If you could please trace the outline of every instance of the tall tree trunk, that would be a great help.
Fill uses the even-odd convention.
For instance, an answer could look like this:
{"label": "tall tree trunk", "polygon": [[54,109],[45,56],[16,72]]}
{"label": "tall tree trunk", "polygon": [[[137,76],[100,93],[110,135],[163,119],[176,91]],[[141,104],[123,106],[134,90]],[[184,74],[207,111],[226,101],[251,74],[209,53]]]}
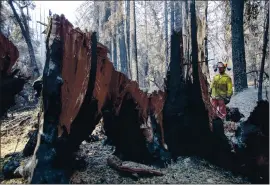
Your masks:
{"label": "tall tree trunk", "polygon": [[[189,15],[189,7],[188,0],[185,0],[184,2],[183,11],[184,9],[183,16],[184,14],[183,23],[183,40],[184,56],[183,54],[184,59],[183,63],[189,64],[190,48],[190,38]],[[188,65],[184,65],[184,71],[185,79],[187,79],[188,71],[189,67]]]}
{"label": "tall tree trunk", "polygon": [[[182,57],[181,60],[181,61],[183,60],[183,50],[182,33],[182,25],[183,21],[182,12],[182,2],[180,1],[175,1],[175,24],[174,28],[176,33],[181,33],[181,42],[179,42],[180,48],[180,52],[181,52],[180,56]],[[183,62],[182,61],[181,63],[181,68],[182,72],[184,70],[183,66]]]}
{"label": "tall tree trunk", "polygon": [[175,1],[175,30],[176,32],[180,32],[180,29],[182,32],[182,21],[183,23],[182,18],[182,2],[180,1]]}
{"label": "tall tree trunk", "polygon": [[234,82],[235,92],[239,92],[247,88],[246,64],[245,57],[244,33],[243,28],[243,16],[244,4],[244,0],[240,0],[236,1],[234,0],[230,0],[231,6],[231,21],[232,41],[232,52],[233,70]]}
{"label": "tall tree trunk", "polygon": [[[100,6],[99,2],[94,1],[94,10],[95,14],[94,21],[94,28],[92,28],[96,31],[97,35],[96,34],[98,41],[100,36],[99,34],[102,32],[99,31],[100,27],[100,16],[101,18],[100,14],[101,10],[100,12]],[[103,11],[105,11],[104,9]]]}
{"label": "tall tree trunk", "polygon": [[[174,28],[175,17],[174,13],[175,15],[174,1],[170,0],[169,5],[170,7],[170,37],[168,38],[170,43],[171,44],[167,44],[170,45],[171,45],[172,42],[171,39],[172,38],[171,35],[173,34]],[[171,54],[169,55],[169,59],[168,63],[166,65],[166,70],[169,70],[169,61],[171,62]],[[168,53],[172,53],[171,52],[171,46],[169,46],[168,51]]]}
{"label": "tall tree trunk", "polygon": [[130,56],[131,62],[132,76],[132,80],[136,80],[138,83],[139,85],[138,65],[137,56],[137,48],[136,31],[136,23],[135,6],[135,1],[131,1],[130,10],[131,8],[130,21]]}
{"label": "tall tree trunk", "polygon": [[205,63],[205,71],[204,71],[207,78],[207,81],[210,82],[209,64],[208,63],[208,0],[206,0],[205,3],[205,35],[204,42],[205,40],[204,44],[205,52],[204,50],[205,59],[204,57]]}
{"label": "tall tree trunk", "polygon": [[[105,30],[104,26],[105,24],[108,20],[111,14],[111,10],[110,3],[106,1],[102,2],[101,1],[98,3],[99,9],[99,20],[98,26],[99,26],[98,30],[99,34],[99,40],[100,42],[105,44],[109,49],[110,47],[110,54],[112,53],[111,48],[111,44],[110,46],[111,40],[107,38],[105,38],[104,31]],[[96,1],[95,3],[97,3]]]}
{"label": "tall tree trunk", "polygon": [[[3,5],[1,0],[0,2],[0,33],[2,33],[2,27],[4,26],[3,23],[2,17],[2,13]],[[0,74],[0,76],[1,76],[1,75]]]}
{"label": "tall tree trunk", "polygon": [[125,39],[124,24],[124,20],[123,5],[123,1],[118,1],[119,5],[118,6],[118,12],[121,12],[121,19],[118,26],[118,38],[117,42],[118,46],[117,45],[118,51],[117,49],[118,56],[119,54],[118,60],[120,64],[120,71],[125,74],[127,75],[127,69],[128,71],[127,64],[127,51],[125,43]]}
{"label": "tall tree trunk", "polygon": [[165,64],[162,65],[164,65],[163,69],[165,73],[167,71],[165,71],[167,64],[168,66],[169,61],[168,60],[168,15],[167,0],[165,0],[164,3],[164,14],[165,18],[164,23],[164,38],[165,36],[164,43],[165,48],[164,46],[165,52],[164,50],[165,56]]}
{"label": "tall tree trunk", "polygon": [[132,74],[131,70],[131,66],[130,53],[130,1],[125,1],[125,11],[126,15],[125,24],[125,41],[127,57],[128,76],[131,80],[132,77],[131,72]]}
{"label": "tall tree trunk", "polygon": [[262,100],[262,87],[263,81],[264,67],[265,63],[266,51],[268,42],[268,38],[269,22],[269,7],[268,7],[266,19],[265,30],[264,34],[263,47],[263,51],[261,64],[260,69],[259,81],[258,96],[258,101]]}
{"label": "tall tree trunk", "polygon": [[[117,30],[116,27],[117,29],[117,24],[113,24],[115,25],[112,25],[112,29],[110,30],[112,30],[111,45],[111,59],[113,63],[116,70],[120,70],[118,69],[117,52],[117,43],[116,45],[117,39],[116,40],[117,34],[116,32]],[[117,2],[115,1],[111,1],[111,15],[116,14]]]}
{"label": "tall tree trunk", "polygon": [[171,26],[170,24],[171,28],[171,35],[173,33],[174,27],[175,18],[174,14],[175,12],[174,1],[170,1],[170,9],[171,9],[170,13],[171,21]]}
{"label": "tall tree trunk", "polygon": [[[44,26],[40,24],[40,59],[38,67],[39,67],[39,72],[41,75],[42,71],[42,67],[41,62],[43,58],[43,51],[42,53],[43,49],[43,44],[44,40],[43,39],[42,30],[44,27]],[[42,22],[42,8],[40,4],[40,13],[39,11],[40,15],[40,22]],[[29,26],[29,23],[28,24]]]}
{"label": "tall tree trunk", "polygon": [[206,22],[205,31],[205,62],[208,68],[208,21],[207,23],[208,19],[208,0],[206,0],[205,3],[205,24]]}
{"label": "tall tree trunk", "polygon": [[[192,0],[191,5],[190,3],[191,21],[191,32],[192,50],[192,62],[193,80],[194,86],[199,87],[200,87],[199,81],[198,66],[198,52],[197,35],[197,24],[196,15],[195,0]],[[196,89],[199,90],[198,94],[199,93],[200,94],[200,88],[198,88]]]}
{"label": "tall tree trunk", "polygon": [[19,7],[20,9],[22,18],[21,19],[17,12],[13,4],[13,0],[8,0],[8,2],[19,25],[23,36],[25,40],[28,47],[28,50],[31,62],[31,67],[35,68],[34,69],[33,72],[34,76],[33,74],[32,78],[35,78],[39,76],[40,75],[39,72],[37,65],[35,56],[34,51],[33,45],[32,44],[28,25],[27,20],[25,16],[21,7]]}
{"label": "tall tree trunk", "polygon": [[[147,14],[147,1],[145,1],[145,14],[144,12],[145,16],[144,14],[145,18],[145,43],[146,47],[145,56],[146,54],[145,59],[145,68],[144,66],[145,77],[148,77],[149,67],[148,52],[148,29]],[[147,88],[151,87],[149,86],[150,82],[150,81],[145,81],[145,85]]]}

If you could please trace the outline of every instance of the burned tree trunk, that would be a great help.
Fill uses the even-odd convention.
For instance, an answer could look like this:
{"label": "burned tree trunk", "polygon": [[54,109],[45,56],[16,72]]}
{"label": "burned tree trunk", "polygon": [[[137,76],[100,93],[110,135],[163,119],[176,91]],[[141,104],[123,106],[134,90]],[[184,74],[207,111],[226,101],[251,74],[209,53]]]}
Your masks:
{"label": "burned tree trunk", "polygon": [[[43,75],[43,86],[41,110],[41,120],[40,124],[37,145],[33,157],[30,172],[31,170],[30,183],[68,183],[69,176],[71,172],[73,160],[72,155],[82,140],[88,136],[92,128],[86,127],[79,134],[73,131],[73,135],[68,136],[70,129],[75,130],[77,129],[68,127],[70,124],[67,119],[74,119],[74,122],[84,118],[87,113],[87,109],[83,100],[91,100],[93,89],[93,84],[95,84],[96,54],[97,43],[95,34],[92,34],[91,39],[88,33],[84,34],[77,30],[70,36],[68,35],[71,25],[65,18],[55,14],[49,25],[46,43],[47,51],[46,62]],[[71,58],[67,55],[72,55],[75,49],[79,55],[75,56],[75,63],[71,64],[66,61]],[[69,98],[68,104],[63,104],[63,98]],[[86,94],[84,98],[75,95],[81,93]],[[63,127],[60,123],[67,123],[67,127]],[[63,84],[64,80],[71,82],[68,84]],[[75,70],[75,73],[69,73],[69,70]],[[77,107],[69,107],[69,105],[76,105],[77,102]],[[70,87],[73,91],[65,91]],[[70,118],[64,114],[69,113]],[[63,116],[65,116],[66,120],[63,121]],[[75,43],[78,47],[73,47]],[[76,78],[69,75],[73,74]],[[86,59],[87,53],[90,53]],[[85,70],[86,67],[90,70]],[[74,139],[74,135],[77,137]]]}
{"label": "burned tree trunk", "polygon": [[[185,112],[187,104],[186,83],[185,85],[182,70],[182,63],[183,63],[180,49],[180,45],[182,37],[181,32],[179,33],[174,32],[171,38],[171,60],[168,73],[167,71],[167,83],[166,87],[167,91],[167,96],[164,107],[164,121],[165,123],[164,128],[166,141],[168,145],[170,151],[176,155],[184,148],[179,144],[182,142],[178,142],[182,139],[177,139],[178,137],[182,137],[184,133],[176,133],[181,130],[186,130],[179,127],[185,127]],[[175,129],[174,124],[178,128],[180,129]],[[172,147],[177,144],[179,146]]]}
{"label": "burned tree trunk", "polygon": [[[191,11],[192,61],[192,74],[188,73],[188,79],[184,79],[184,73],[182,69],[183,60],[182,33],[173,33],[171,41],[171,58],[170,69],[167,74],[167,96],[164,108],[164,126],[165,140],[168,145],[168,148],[174,158],[180,155],[197,155],[211,159],[215,162],[219,162],[223,155],[224,160],[225,153],[230,152],[227,143],[222,140],[223,136],[211,131],[210,121],[212,121],[212,111],[208,94],[208,86],[206,78],[202,72],[202,68],[198,60],[198,53],[203,52],[205,48],[198,48],[197,37],[197,28],[195,7],[195,3],[193,0],[190,5]],[[221,151],[212,149],[220,145]]]}

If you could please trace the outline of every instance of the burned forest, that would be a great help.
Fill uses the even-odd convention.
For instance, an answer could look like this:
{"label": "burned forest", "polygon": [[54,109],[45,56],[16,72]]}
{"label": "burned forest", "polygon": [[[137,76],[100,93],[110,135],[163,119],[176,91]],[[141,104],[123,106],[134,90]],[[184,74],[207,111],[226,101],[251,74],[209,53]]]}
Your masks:
{"label": "burned forest", "polygon": [[[150,183],[166,184],[220,183],[269,183],[269,111],[268,92],[269,82],[268,63],[269,57],[268,52],[269,2],[239,1],[206,2],[202,1],[165,1],[161,3],[141,1],[86,1],[80,2],[75,14],[76,20],[65,9],[58,12],[57,8],[46,9],[44,4],[37,1],[22,1],[9,0],[1,2],[0,35],[0,59],[1,168],[0,179],[2,183],[61,184]],[[72,1],[67,3],[67,7],[75,6]]]}

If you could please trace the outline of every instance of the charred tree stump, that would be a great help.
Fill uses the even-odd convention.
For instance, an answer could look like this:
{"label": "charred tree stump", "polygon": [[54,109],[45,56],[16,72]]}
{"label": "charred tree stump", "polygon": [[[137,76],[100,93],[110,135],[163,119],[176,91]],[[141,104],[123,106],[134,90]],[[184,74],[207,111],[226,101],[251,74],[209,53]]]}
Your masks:
{"label": "charred tree stump", "polygon": [[[31,169],[32,174],[30,178],[32,183],[64,183],[68,181],[71,171],[74,158],[73,154],[79,147],[82,141],[87,139],[103,115],[106,133],[116,147],[116,154],[121,155],[126,159],[143,162],[156,161],[161,158],[166,159],[166,145],[164,141],[163,122],[162,111],[165,95],[160,92],[150,97],[139,89],[138,83],[130,80],[123,74],[115,70],[112,64],[107,57],[107,48],[96,41],[95,34],[81,32],[79,29],[74,29],[72,25],[62,16],[54,15],[49,24],[46,44],[47,48],[47,54],[42,86],[37,81],[34,85],[39,92],[42,87],[41,119],[37,143],[32,162]],[[156,123],[149,122],[151,115]]]}
{"label": "charred tree stump", "polygon": [[91,111],[91,107],[96,110],[96,104],[86,105],[85,101],[90,101],[92,96],[93,88],[95,83],[96,67],[96,51],[97,43],[95,34],[92,34],[91,43],[85,43],[91,45],[91,50],[89,50],[91,57],[91,66],[89,81],[85,95],[85,100],[82,104],[79,113],[73,122],[77,122],[74,126],[81,126],[77,131],[77,127],[72,127],[69,135],[67,128],[59,124],[61,116],[63,113],[63,103],[61,95],[63,95],[62,89],[61,87],[66,77],[63,67],[69,64],[62,62],[67,59],[63,49],[68,44],[68,40],[65,40],[66,36],[66,29],[63,27],[69,24],[63,16],[54,15],[49,25],[48,33],[46,43],[47,51],[46,62],[43,74],[43,82],[41,110],[41,118],[37,143],[36,147],[30,167],[31,175],[29,179],[31,183],[68,183],[72,170],[72,166],[74,163],[73,153],[78,148],[80,144],[91,132],[90,125],[81,120],[87,115],[88,111],[92,113],[96,111]]}
{"label": "charred tree stump", "polygon": [[165,139],[168,145],[169,150],[174,158],[180,155],[195,155],[203,157],[216,163],[219,163],[225,166],[221,161],[226,161],[228,164],[231,160],[231,153],[229,145],[224,132],[222,120],[216,120],[216,124],[213,132],[211,124],[213,111],[212,111],[208,94],[208,88],[207,79],[202,71],[202,67],[198,59],[198,53],[204,51],[199,51],[197,40],[197,29],[195,7],[195,0],[190,4],[191,12],[191,27],[192,49],[192,63],[187,65],[192,66],[192,73],[186,72],[188,75],[186,80],[184,77],[182,68],[183,58],[181,55],[182,36],[181,32],[177,33],[173,33],[171,41],[171,57],[170,70],[167,74],[167,97],[164,108],[164,125]]}

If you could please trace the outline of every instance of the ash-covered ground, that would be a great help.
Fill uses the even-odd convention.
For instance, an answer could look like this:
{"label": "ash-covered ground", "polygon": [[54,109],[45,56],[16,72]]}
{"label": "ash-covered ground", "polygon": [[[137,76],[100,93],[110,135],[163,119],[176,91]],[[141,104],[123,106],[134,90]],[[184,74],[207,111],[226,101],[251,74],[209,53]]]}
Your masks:
{"label": "ash-covered ground", "polygon": [[[107,165],[107,158],[111,156],[114,150],[113,146],[103,145],[105,136],[100,133],[101,125],[98,125],[93,134],[99,136],[100,140],[95,142],[88,143],[84,141],[81,145],[80,149],[77,153],[77,158],[84,159],[86,166],[72,175],[70,183],[79,183],[90,184],[94,183],[98,184],[102,183],[103,184],[109,183],[116,184],[127,183],[131,184],[136,183],[144,183],[151,184],[156,183],[163,184],[206,184],[218,184],[229,183],[227,184],[250,183],[245,177],[235,175],[230,172],[211,164],[205,160],[197,157],[179,157],[177,162],[172,163],[166,168],[156,168],[126,161],[123,163],[132,166],[138,166],[148,168],[152,168],[163,173],[163,176],[145,177],[125,176]],[[33,130],[37,121],[37,109],[32,107],[31,107],[20,110],[13,110],[9,114],[9,118],[1,119],[1,163],[0,180],[1,184],[18,184],[27,183],[24,179],[20,178],[14,179],[4,180],[2,174],[2,166],[4,161],[9,160],[9,157],[4,157],[13,153],[20,152],[17,156],[21,163],[24,163],[26,159],[20,155],[28,139],[28,135],[29,131]],[[238,107],[241,113],[242,113],[246,116],[242,119],[247,119],[250,113],[256,105],[257,97],[257,91],[252,87],[232,97],[231,102],[227,105],[230,107]]]}

